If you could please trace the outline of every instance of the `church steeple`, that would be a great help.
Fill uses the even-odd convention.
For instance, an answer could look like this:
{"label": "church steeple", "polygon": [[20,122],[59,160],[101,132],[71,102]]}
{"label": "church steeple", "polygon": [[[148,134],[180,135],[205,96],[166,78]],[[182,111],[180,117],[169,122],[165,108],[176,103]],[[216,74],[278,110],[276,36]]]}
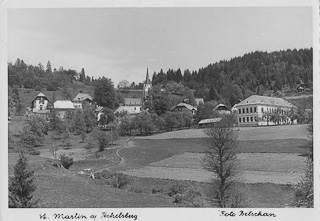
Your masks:
{"label": "church steeple", "polygon": [[147,68],[146,79],[143,86],[143,95],[145,99],[148,95],[149,90],[152,86],[149,76],[148,70],[148,66]]}
{"label": "church steeple", "polygon": [[148,68],[147,67],[146,79],[145,84],[151,84],[151,82],[149,78]]}

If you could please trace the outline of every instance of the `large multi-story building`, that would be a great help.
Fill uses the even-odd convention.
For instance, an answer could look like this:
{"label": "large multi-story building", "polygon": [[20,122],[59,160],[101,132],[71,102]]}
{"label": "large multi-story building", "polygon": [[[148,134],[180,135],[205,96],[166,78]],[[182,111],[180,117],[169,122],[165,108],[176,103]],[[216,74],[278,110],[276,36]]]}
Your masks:
{"label": "large multi-story building", "polygon": [[[289,113],[296,107],[290,103],[282,98],[262,96],[256,95],[252,95],[234,106],[233,109],[236,110],[237,118],[239,125],[245,126],[246,125],[250,126],[257,125],[266,125],[285,124],[289,124],[293,123],[289,117]],[[278,118],[275,121],[275,116]]]}

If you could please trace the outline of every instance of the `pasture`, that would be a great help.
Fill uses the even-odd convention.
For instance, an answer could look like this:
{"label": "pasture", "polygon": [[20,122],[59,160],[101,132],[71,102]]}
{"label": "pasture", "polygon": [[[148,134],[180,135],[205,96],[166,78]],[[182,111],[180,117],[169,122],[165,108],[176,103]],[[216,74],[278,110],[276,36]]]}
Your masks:
{"label": "pasture", "polygon": [[[308,133],[307,129],[308,125],[301,124],[303,125],[289,125],[275,126],[253,127],[239,127],[239,139],[240,141],[253,140],[263,140],[286,139],[308,139]],[[163,139],[186,138],[201,138],[206,137],[205,133],[204,133],[203,129],[191,129],[187,130],[180,130],[158,134],[153,136],[141,137],[136,137],[136,139],[146,139],[157,140]],[[236,127],[235,130],[238,130]]]}
{"label": "pasture", "polygon": [[[39,207],[156,207],[172,207],[191,206],[187,204],[174,204],[172,197],[167,196],[171,187],[177,185],[183,186],[187,189],[195,189],[201,193],[202,200],[201,207],[208,207],[212,205],[206,201],[205,196],[214,175],[202,168],[201,160],[207,148],[205,135],[201,129],[191,129],[175,131],[146,137],[132,137],[126,143],[127,137],[120,138],[115,145],[110,146],[102,152],[98,152],[96,147],[89,151],[84,148],[86,144],[82,142],[79,135],[71,134],[70,147],[66,148],[61,140],[51,140],[50,135],[46,136],[43,144],[35,148],[40,151],[40,155],[34,156],[26,154],[29,161],[29,168],[35,171],[36,182],[38,186],[35,196],[40,199]],[[238,169],[241,185],[245,185],[250,193],[250,202],[249,207],[283,207],[291,201],[294,193],[292,186],[302,176],[304,168],[304,155],[308,150],[307,124],[290,126],[245,128],[240,128],[238,155],[240,165]],[[116,189],[103,180],[94,180],[85,175],[79,175],[78,172],[90,169],[89,173],[106,169],[125,174],[130,181],[124,189]],[[21,126],[21,119],[13,119],[9,126],[9,131],[13,139],[9,148],[9,175],[13,172],[12,168],[18,158],[17,151],[17,139],[15,135]],[[53,159],[52,149],[57,148],[56,155],[65,154],[74,158],[74,163],[68,170],[54,167],[51,163]],[[161,189],[160,193],[153,195],[154,189]]]}

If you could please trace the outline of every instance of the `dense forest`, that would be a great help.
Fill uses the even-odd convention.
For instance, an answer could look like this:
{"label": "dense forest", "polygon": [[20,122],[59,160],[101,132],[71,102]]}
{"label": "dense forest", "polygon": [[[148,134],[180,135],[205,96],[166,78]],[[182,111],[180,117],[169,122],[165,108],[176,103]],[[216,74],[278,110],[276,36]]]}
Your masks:
{"label": "dense forest", "polygon": [[204,97],[206,101],[211,100],[221,101],[232,106],[236,100],[245,98],[253,94],[263,95],[266,91],[283,92],[295,90],[298,85],[304,85],[307,87],[312,87],[312,62],[313,64],[312,48],[308,49],[290,50],[274,52],[270,53],[257,51],[246,54],[240,57],[235,57],[228,61],[221,61],[195,71],[184,70],[183,75],[181,69],[175,70],[169,69],[166,73],[162,70],[158,73],[153,74],[152,81],[152,85],[163,84],[170,81],[181,83],[191,89],[195,90],[195,97]]}
{"label": "dense forest", "polygon": [[77,80],[86,84],[89,85],[96,81],[93,77],[91,78],[85,75],[85,71],[82,67],[81,73],[78,73],[74,70],[64,70],[62,66],[57,71],[56,69],[52,70],[50,61],[47,62],[46,69],[40,62],[37,66],[29,65],[25,64],[24,61],[18,58],[14,64],[8,62],[8,83],[9,87],[15,86],[33,89],[41,88],[45,88],[49,91],[55,91],[68,85],[73,83],[73,81]]}
{"label": "dense forest", "polygon": [[[254,94],[264,95],[269,91],[281,93],[296,90],[298,85],[303,85],[307,87],[312,87],[312,68],[313,58],[312,54],[313,48],[308,49],[291,50],[272,52],[271,53],[258,51],[249,53],[242,56],[233,58],[227,61],[225,60],[217,62],[201,68],[197,71],[183,70],[185,71],[169,69],[166,73],[162,69],[157,73],[155,72],[152,77],[152,85],[163,85],[167,86],[170,82],[177,83],[183,87],[193,90],[195,97],[201,97],[208,101],[212,100],[222,102],[231,107],[238,99],[242,99]],[[86,75],[83,68],[79,74],[74,70],[64,70],[62,66],[57,70],[52,70],[51,65],[49,60],[45,68],[41,63],[35,66],[26,64],[18,58],[14,64],[8,62],[8,81],[9,87],[15,86],[40,90],[45,87],[49,91],[54,91],[72,84],[76,80],[82,82],[86,85],[90,85],[95,86],[99,79],[95,79]],[[130,86],[131,89],[142,89],[142,83],[136,84],[133,82]]]}

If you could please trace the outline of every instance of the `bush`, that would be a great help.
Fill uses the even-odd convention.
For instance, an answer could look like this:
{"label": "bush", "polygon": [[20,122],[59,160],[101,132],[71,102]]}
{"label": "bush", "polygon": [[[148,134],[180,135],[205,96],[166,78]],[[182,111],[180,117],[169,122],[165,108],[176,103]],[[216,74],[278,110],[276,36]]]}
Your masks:
{"label": "bush", "polygon": [[183,186],[182,186],[178,184],[173,185],[175,186],[170,187],[170,192],[167,194],[171,197],[178,194],[182,194],[183,190]]}
{"label": "bush", "polygon": [[163,187],[159,188],[152,188],[152,192],[151,190],[152,194],[160,193],[163,192]]}
{"label": "bush", "polygon": [[[35,91],[41,91],[41,86],[37,85],[35,88]],[[29,92],[28,90],[27,94]]]}
{"label": "bush", "polygon": [[117,174],[116,173],[112,180],[112,186],[119,189],[123,189],[129,182],[127,178],[124,174],[120,173]]}
{"label": "bush", "polygon": [[199,207],[203,206],[203,201],[201,192],[194,188],[189,188],[188,190],[184,192],[183,196],[183,200],[189,203],[194,207]]}
{"label": "bush", "polygon": [[129,189],[130,192],[141,193],[143,192],[142,188],[138,186],[131,186]]}
{"label": "bush", "polygon": [[31,149],[27,152],[31,155],[40,155],[40,151],[35,149]]}
{"label": "bush", "polygon": [[84,142],[87,136],[86,132],[82,131],[80,135],[80,137],[82,141],[83,142]]}
{"label": "bush", "polygon": [[173,203],[177,203],[178,204],[182,203],[182,196],[179,192],[178,194],[174,195],[174,199]]}
{"label": "bush", "polygon": [[60,155],[60,161],[62,165],[65,169],[68,169],[73,163],[73,158],[71,157],[69,157],[64,154],[62,155]]}

